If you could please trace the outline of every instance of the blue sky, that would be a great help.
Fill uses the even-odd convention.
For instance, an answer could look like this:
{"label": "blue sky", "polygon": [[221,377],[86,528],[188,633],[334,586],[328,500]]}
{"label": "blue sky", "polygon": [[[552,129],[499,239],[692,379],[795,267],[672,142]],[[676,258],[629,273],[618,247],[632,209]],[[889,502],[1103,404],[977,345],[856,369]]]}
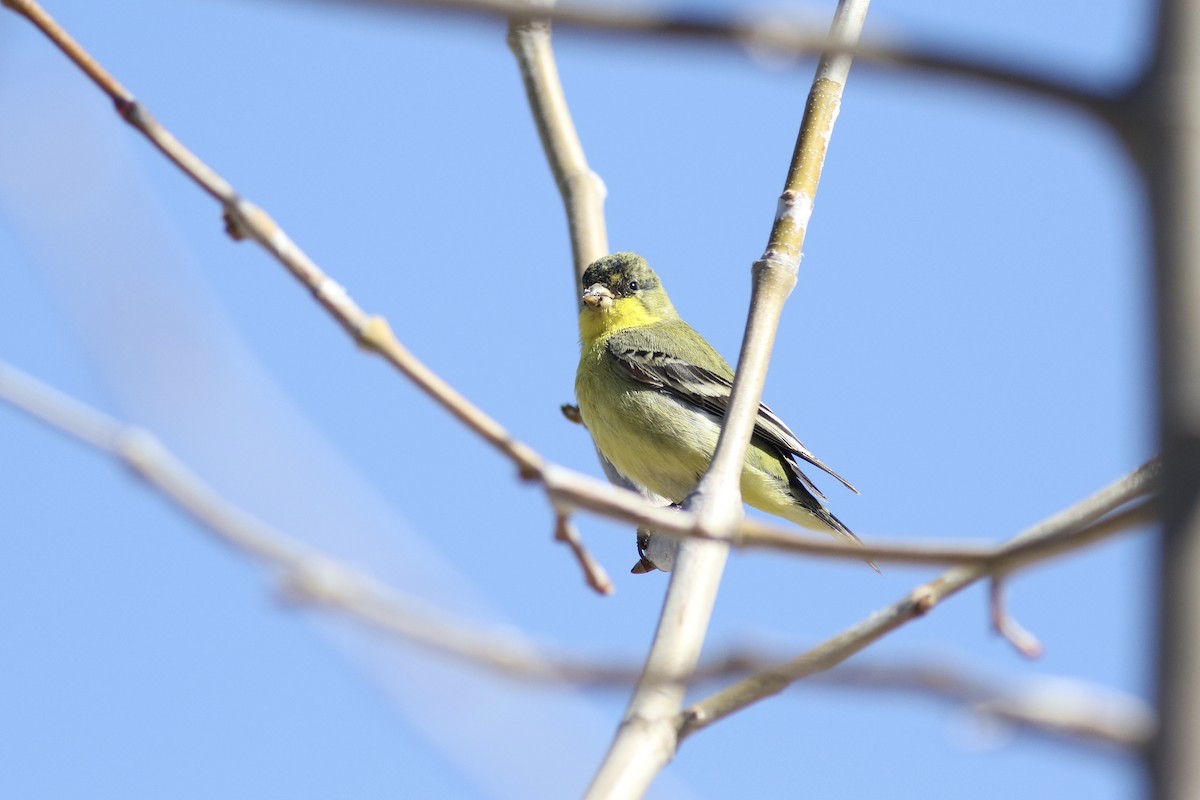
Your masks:
{"label": "blue sky", "polygon": [[[623,526],[581,517],[581,532],[617,580],[614,598],[594,597],[552,535],[548,506],[500,459],[384,365],[360,353],[271,259],[223,235],[217,207],[114,116],[109,105],[25,22],[0,15],[0,357],[161,438],[217,489],[270,522],[480,624],[509,626],[552,648],[637,660],[652,634],[666,576],[630,576],[634,535]],[[864,537],[1006,538],[1142,463],[1154,450],[1146,210],[1134,172],[1113,137],[1078,115],[973,85],[854,69],[810,227],[799,283],[782,322],[765,398],[819,456],[860,488],[858,498],[824,481],[833,511]],[[530,688],[447,663],[332,618],[283,606],[272,578],[219,544],[104,458],[0,408],[0,631],[0,795],[18,797],[565,797],[584,787],[624,707],[625,691]],[[571,397],[577,352],[574,289],[563,216],[498,22],[302,2],[48,2],[47,7],[183,141],[275,219],[368,310],[386,315],[404,344],[526,442],[556,462],[599,475],[587,435],[557,413]],[[812,63],[765,63],[727,49],[562,34],[555,37],[560,70],[591,165],[607,182],[610,245],[648,256],[684,317],[732,358],[744,320],[750,264],[763,250],[811,77]],[[979,728],[962,711],[910,696],[799,687],[689,739],[651,797],[962,797],[1130,797],[1141,784],[1133,762]],[[864,659],[946,661],[1006,682],[1065,675],[1148,696],[1150,540],[1143,532],[1019,576],[1008,588],[1013,613],[1047,645],[1044,658],[1030,664],[988,632],[985,593],[976,587],[873,648]],[[1102,85],[1129,73],[1144,55],[1151,19],[1140,3],[1007,2],[879,4],[867,30],[1045,65]],[[891,566],[881,578],[861,566],[735,553],[718,601],[709,652],[751,644],[797,653],[893,601],[935,571]],[[802,6],[828,20],[832,2]]]}

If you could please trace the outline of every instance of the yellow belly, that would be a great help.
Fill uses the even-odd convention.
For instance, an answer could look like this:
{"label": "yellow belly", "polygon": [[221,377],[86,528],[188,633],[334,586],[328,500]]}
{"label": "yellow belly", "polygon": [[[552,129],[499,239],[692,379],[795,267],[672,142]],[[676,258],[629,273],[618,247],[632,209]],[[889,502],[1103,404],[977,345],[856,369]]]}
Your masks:
{"label": "yellow belly", "polygon": [[[720,430],[716,417],[649,386],[643,387],[622,374],[620,365],[610,363],[600,351],[591,355],[600,361],[593,369],[581,369],[577,377],[576,394],[584,421],[601,453],[623,475],[636,484],[676,503],[682,502],[695,487],[711,462]],[[740,483],[743,500],[750,505],[809,528],[828,531],[828,526],[799,505],[791,494],[787,474],[778,454],[751,443]]]}

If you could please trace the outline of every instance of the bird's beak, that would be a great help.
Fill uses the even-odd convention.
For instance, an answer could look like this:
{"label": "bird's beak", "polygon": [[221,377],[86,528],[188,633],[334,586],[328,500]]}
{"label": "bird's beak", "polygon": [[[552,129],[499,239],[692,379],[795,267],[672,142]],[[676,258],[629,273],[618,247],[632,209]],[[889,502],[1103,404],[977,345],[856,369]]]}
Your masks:
{"label": "bird's beak", "polygon": [[596,283],[586,289],[582,297],[583,302],[589,306],[597,310],[606,311],[612,306],[614,299],[612,292],[602,284]]}

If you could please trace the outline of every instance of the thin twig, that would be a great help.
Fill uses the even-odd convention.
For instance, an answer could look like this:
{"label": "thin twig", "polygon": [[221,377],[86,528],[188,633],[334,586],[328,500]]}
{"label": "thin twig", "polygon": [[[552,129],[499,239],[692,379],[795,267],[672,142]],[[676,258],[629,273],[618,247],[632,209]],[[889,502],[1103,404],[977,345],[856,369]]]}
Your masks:
{"label": "thin twig", "polygon": [[1043,654],[1044,648],[1041,642],[1030,632],[1019,624],[1015,618],[1008,612],[1004,600],[1004,580],[994,577],[989,586],[989,611],[993,629],[1013,646],[1019,653],[1027,658],[1038,658]]}
{"label": "thin twig", "polygon": [[794,532],[753,519],[747,519],[741,523],[730,539],[730,544],[735,547],[748,550],[764,549],[776,552],[802,553],[810,556],[835,558],[839,560],[851,557],[855,560],[876,560],[897,564],[944,565],[985,562],[995,557],[998,551],[994,545],[977,541],[950,541],[942,540],[925,542],[892,540],[884,544],[878,541],[865,540],[863,545],[853,544],[814,533]]}
{"label": "thin twig", "polygon": [[611,595],[615,591],[612,582],[607,573],[586,548],[579,534],[568,515],[564,514],[556,514],[555,539],[568,545],[584,574],[587,584],[601,595]]}

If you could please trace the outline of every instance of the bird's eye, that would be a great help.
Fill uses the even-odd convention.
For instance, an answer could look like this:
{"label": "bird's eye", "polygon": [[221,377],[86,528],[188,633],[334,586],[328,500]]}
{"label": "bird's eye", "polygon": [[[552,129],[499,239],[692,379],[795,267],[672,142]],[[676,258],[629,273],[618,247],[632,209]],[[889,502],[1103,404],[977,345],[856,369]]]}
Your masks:
{"label": "bird's eye", "polygon": [[628,283],[627,287],[630,292],[634,292],[638,291],[639,287],[637,280],[632,280]]}

